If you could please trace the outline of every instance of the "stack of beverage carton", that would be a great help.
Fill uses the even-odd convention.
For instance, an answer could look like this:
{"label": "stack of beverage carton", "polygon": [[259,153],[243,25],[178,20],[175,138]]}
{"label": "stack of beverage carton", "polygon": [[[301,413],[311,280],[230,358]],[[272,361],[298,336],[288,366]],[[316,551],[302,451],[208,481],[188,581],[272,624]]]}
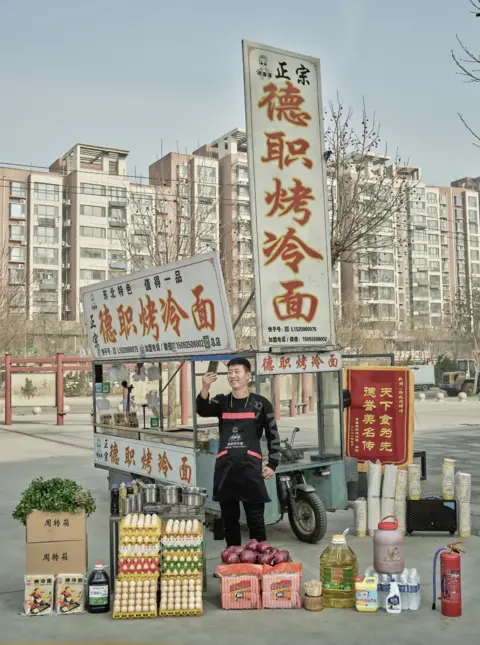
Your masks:
{"label": "stack of beverage carton", "polygon": [[56,575],[67,572],[86,573],[88,564],[87,555],[86,515],[84,510],[75,514],[67,513],[49,513],[37,511],[32,512],[27,518],[26,537],[26,574],[41,574]]}

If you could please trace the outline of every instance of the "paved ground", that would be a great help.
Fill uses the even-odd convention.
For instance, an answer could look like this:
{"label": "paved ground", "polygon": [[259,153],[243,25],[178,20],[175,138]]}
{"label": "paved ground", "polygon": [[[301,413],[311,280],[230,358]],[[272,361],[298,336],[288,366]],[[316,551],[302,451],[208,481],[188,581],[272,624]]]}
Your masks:
{"label": "paved ground", "polygon": [[[431,560],[436,549],[448,541],[447,537],[430,537],[412,536],[406,540],[406,566],[419,568],[422,581],[422,606],[419,612],[406,612],[397,618],[383,614],[363,615],[351,610],[325,610],[319,614],[303,611],[225,612],[219,609],[218,583],[210,579],[204,614],[202,618],[116,622],[105,616],[89,616],[54,617],[34,620],[20,616],[23,594],[24,546],[24,529],[10,517],[22,490],[34,476],[69,476],[91,490],[97,499],[98,509],[88,524],[90,566],[97,560],[108,561],[107,527],[108,523],[108,497],[105,472],[92,468],[91,429],[85,422],[85,416],[69,415],[66,426],[58,432],[44,416],[38,425],[38,418],[16,418],[12,431],[0,430],[0,513],[2,544],[0,552],[0,642],[134,642],[179,644],[210,643],[214,637],[228,633],[230,645],[244,644],[246,637],[278,645],[291,644],[294,638],[308,644],[322,640],[336,643],[343,640],[354,645],[371,644],[375,629],[393,644],[407,642],[411,645],[451,643],[453,637],[469,645],[478,642],[477,593],[477,574],[480,564],[480,540],[475,536],[466,542],[463,571],[464,616],[459,620],[446,620],[431,611]],[[480,439],[480,403],[472,401],[462,404],[451,400],[440,405],[430,400],[416,405],[416,448],[427,449],[429,472],[425,490],[438,491],[439,474],[444,456],[456,458],[458,467],[474,474],[475,523],[480,519],[480,493],[477,480]],[[306,579],[318,576],[318,559],[328,539],[317,545],[304,545],[295,540],[287,524],[283,523],[270,530],[269,540],[290,549],[296,559],[303,562]],[[371,540],[351,537],[349,541],[358,556],[361,570],[370,565],[372,554]],[[352,527],[352,512],[344,511],[329,516],[328,535]],[[284,431],[299,422],[303,433],[313,432],[313,418],[308,416],[282,421]],[[208,534],[209,569],[213,572],[222,544],[214,542]]]}

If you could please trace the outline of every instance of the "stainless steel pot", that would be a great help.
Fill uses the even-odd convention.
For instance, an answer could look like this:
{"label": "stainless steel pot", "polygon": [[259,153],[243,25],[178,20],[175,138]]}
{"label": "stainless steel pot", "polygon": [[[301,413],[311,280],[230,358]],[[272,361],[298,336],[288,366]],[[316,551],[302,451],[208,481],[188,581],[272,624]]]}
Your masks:
{"label": "stainless steel pot", "polygon": [[133,505],[133,500],[131,496],[127,497],[122,499],[122,507],[121,512],[122,510],[122,515],[125,516],[131,513],[133,509],[132,507]]}
{"label": "stainless steel pot", "polygon": [[162,488],[163,502],[167,505],[174,505],[180,503],[180,498],[181,486],[170,485],[172,486],[166,486]]}
{"label": "stainless steel pot", "polygon": [[145,499],[145,503],[149,504],[156,503],[158,500],[158,490],[156,485],[154,484],[147,484],[144,490]]}
{"label": "stainless steel pot", "polygon": [[188,506],[199,507],[204,505],[206,496],[206,489],[197,487],[185,487],[183,491],[183,504]]}
{"label": "stainless steel pot", "polygon": [[143,511],[143,497],[142,493],[137,493],[132,496],[133,500],[132,507],[132,512],[138,513]]}

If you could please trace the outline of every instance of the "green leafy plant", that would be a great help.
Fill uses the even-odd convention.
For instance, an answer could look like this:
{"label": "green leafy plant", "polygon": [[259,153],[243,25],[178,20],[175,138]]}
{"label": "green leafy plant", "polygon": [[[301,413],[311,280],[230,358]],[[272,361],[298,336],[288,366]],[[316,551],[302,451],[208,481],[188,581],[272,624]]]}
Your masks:
{"label": "green leafy plant", "polygon": [[96,503],[90,492],[86,491],[74,481],[69,479],[57,478],[46,480],[40,477],[34,479],[23,492],[19,503],[12,514],[13,518],[26,525],[26,520],[29,514],[35,510],[46,512],[60,512],[74,513],[83,508],[88,516],[96,511]]}

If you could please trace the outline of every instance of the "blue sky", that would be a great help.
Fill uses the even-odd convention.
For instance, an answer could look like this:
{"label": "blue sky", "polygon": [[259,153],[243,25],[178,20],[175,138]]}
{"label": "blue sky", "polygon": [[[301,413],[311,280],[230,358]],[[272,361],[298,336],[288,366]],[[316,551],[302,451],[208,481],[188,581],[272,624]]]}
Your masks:
{"label": "blue sky", "polygon": [[305,0],[296,3],[283,0],[222,0],[184,0],[176,3],[163,0],[46,0],[1,0],[0,75],[3,89],[0,105],[0,162],[47,165],[78,142],[130,149],[129,173],[147,173],[148,165],[164,152],[192,150],[244,122],[241,42],[244,38],[321,58],[324,103],[339,93],[343,102],[358,111],[364,96],[369,108],[375,111],[391,153],[398,147],[403,157],[422,167],[424,178],[430,184],[445,184],[462,175],[480,176],[480,152],[456,116],[459,110],[480,130],[480,84],[467,84],[458,76],[450,54],[458,32],[475,51],[480,50],[480,19],[471,16],[469,0]]}

